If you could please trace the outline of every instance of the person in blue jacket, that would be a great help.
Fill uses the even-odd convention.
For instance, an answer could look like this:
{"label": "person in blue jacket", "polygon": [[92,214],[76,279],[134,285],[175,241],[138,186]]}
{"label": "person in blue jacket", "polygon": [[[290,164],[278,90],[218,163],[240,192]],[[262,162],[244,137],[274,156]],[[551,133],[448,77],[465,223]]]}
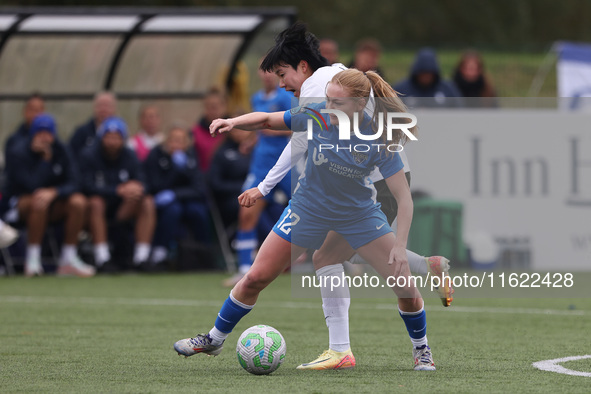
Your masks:
{"label": "person in blue jacket", "polygon": [[[457,107],[462,106],[462,95],[453,82],[443,80],[435,52],[430,48],[423,48],[417,53],[408,78],[399,82],[393,86],[394,90],[401,94],[404,101],[410,107],[424,106],[437,107]],[[433,100],[418,100],[415,98],[433,98]]]}
{"label": "person in blue jacket", "polygon": [[34,118],[41,114],[45,111],[45,105],[42,96],[38,93],[33,93],[27,100],[23,108],[23,121],[15,131],[10,135],[5,144],[5,158],[13,146],[21,140],[27,140],[29,137],[29,130]]}
{"label": "person in blue jacket", "polygon": [[15,213],[13,218],[24,223],[27,228],[28,240],[24,271],[26,276],[42,275],[44,271],[41,261],[41,245],[48,223],[53,222],[64,221],[64,241],[57,271],[57,275],[74,275],[82,277],[89,277],[95,274],[94,268],[86,264],[78,257],[76,248],[79,234],[83,227],[87,200],[79,191],[78,175],[70,155],[66,148],[56,137],[56,125],[52,116],[44,113],[34,118],[29,128],[29,139],[17,141],[8,154],[7,179],[3,200],[8,202],[8,209]]}
{"label": "person in blue jacket", "polygon": [[250,132],[239,130],[232,130],[224,142],[217,150],[213,157],[207,176],[208,182],[225,227],[231,226],[238,220],[239,205],[237,198],[241,194],[245,180],[247,176],[252,155],[240,147],[250,136]]}
{"label": "person in blue jacket", "polygon": [[105,91],[96,94],[93,103],[93,116],[85,123],[78,126],[74,131],[70,139],[69,144],[70,149],[73,154],[75,160],[78,160],[84,149],[95,144],[97,140],[97,132],[100,125],[109,117],[115,116],[117,104],[115,94]]}
{"label": "person in blue jacket", "polygon": [[134,266],[141,268],[146,266],[150,254],[151,244],[155,226],[155,210],[153,198],[146,193],[145,180],[144,174],[138,159],[133,151],[124,145],[128,135],[127,126],[122,119],[115,117],[109,117],[99,127],[97,134],[99,143],[89,147],[79,155],[83,182],[83,190],[89,199],[89,225],[94,245],[95,262],[99,270],[109,271],[114,268],[113,264],[105,265],[112,260],[107,241],[107,221],[124,222],[135,220],[135,249],[133,259]]}
{"label": "person in blue jacket", "polygon": [[167,258],[169,249],[177,233],[177,229],[183,221],[188,225],[196,240],[205,243],[210,242],[209,221],[209,211],[206,198],[206,184],[204,176],[199,168],[196,156],[187,129],[177,126],[172,126],[164,143],[153,148],[144,163],[144,167],[147,178],[147,188],[149,193],[153,195],[157,211],[157,224],[153,244],[151,262],[157,266]]}

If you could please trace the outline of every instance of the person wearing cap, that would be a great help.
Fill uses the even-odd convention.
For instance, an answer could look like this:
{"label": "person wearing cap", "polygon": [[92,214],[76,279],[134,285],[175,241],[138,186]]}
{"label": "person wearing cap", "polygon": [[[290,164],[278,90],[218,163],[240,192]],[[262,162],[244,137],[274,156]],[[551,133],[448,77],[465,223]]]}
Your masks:
{"label": "person wearing cap", "polygon": [[42,275],[44,271],[41,262],[41,245],[48,222],[64,221],[64,241],[57,271],[57,275],[73,275],[83,277],[89,277],[95,275],[95,268],[84,263],[78,256],[76,248],[79,234],[84,225],[85,212],[87,208],[87,200],[79,191],[78,176],[69,152],[56,136],[56,125],[52,116],[44,113],[34,118],[29,129],[29,138],[20,142],[12,147],[8,160],[10,164],[7,171],[7,182],[4,194],[18,214],[15,219],[26,224],[28,237],[24,271],[26,276]]}
{"label": "person wearing cap", "polygon": [[69,148],[77,162],[80,157],[80,153],[86,148],[95,144],[97,139],[97,131],[100,125],[109,117],[115,116],[117,104],[116,98],[113,93],[106,91],[102,91],[95,95],[93,103],[93,117],[86,122],[75,129],[69,142]]}
{"label": "person wearing cap", "polygon": [[150,254],[150,247],[155,226],[155,208],[153,198],[146,194],[145,177],[138,159],[134,152],[124,144],[128,136],[127,126],[123,120],[117,117],[108,117],[99,127],[97,133],[98,143],[84,150],[80,157],[80,165],[83,178],[83,190],[89,199],[89,225],[94,245],[95,262],[100,271],[108,272],[117,268],[110,263],[111,257],[108,245],[107,220],[113,220],[119,222],[135,221],[135,248],[133,260],[134,266],[138,268],[145,267]]}
{"label": "person wearing cap", "polygon": [[209,231],[210,225],[209,209],[206,199],[206,183],[204,175],[199,168],[197,158],[187,128],[180,125],[172,125],[169,130],[165,142],[153,148],[144,164],[147,180],[148,190],[154,197],[158,217],[151,258],[151,262],[156,270],[164,267],[161,263],[165,261],[173,241],[178,233],[177,229],[185,223],[197,241],[204,243],[209,243],[211,236]]}

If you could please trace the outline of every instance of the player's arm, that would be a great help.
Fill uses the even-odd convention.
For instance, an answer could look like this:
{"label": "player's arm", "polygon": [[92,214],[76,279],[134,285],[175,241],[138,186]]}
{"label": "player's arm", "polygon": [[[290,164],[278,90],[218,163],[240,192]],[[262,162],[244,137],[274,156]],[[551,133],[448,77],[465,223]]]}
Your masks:
{"label": "player's arm", "polygon": [[284,111],[280,112],[269,113],[261,112],[255,112],[236,117],[237,118],[221,119],[217,119],[212,122],[210,126],[210,133],[212,134],[229,132],[234,128],[252,131],[263,129],[282,130],[289,130],[284,119]]}
{"label": "player's arm", "polygon": [[272,136],[284,136],[288,137],[292,135],[292,131],[290,130],[281,130],[265,129],[261,129],[260,131],[263,135]]}
{"label": "player's arm", "polygon": [[389,263],[391,264],[393,260],[397,261],[401,260],[406,261],[406,248],[408,237],[413,215],[413,203],[408,183],[405,176],[404,170],[402,169],[391,176],[385,179],[387,186],[394,197],[398,205],[397,220],[396,239],[394,247],[392,250]]}

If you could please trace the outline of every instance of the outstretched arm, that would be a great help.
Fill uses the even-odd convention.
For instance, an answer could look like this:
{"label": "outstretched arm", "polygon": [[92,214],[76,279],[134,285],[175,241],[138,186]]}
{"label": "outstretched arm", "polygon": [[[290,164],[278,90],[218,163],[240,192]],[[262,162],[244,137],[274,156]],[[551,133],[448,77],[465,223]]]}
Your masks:
{"label": "outstretched arm", "polygon": [[289,130],[284,120],[284,111],[279,112],[270,113],[260,112],[255,112],[239,116],[235,118],[223,119],[217,119],[212,122],[210,126],[210,133],[212,134],[229,132],[234,128],[253,131],[262,129],[283,130]]}

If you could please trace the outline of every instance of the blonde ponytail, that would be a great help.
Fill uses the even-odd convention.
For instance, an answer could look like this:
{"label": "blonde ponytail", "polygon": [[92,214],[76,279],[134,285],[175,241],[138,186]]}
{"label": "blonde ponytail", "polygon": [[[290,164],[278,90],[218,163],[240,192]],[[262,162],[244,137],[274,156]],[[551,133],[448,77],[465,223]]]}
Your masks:
{"label": "blonde ponytail", "polygon": [[[331,82],[340,84],[352,97],[359,98],[366,98],[370,100],[373,92],[375,106],[372,118],[372,130],[377,131],[381,116],[381,125],[386,125],[386,117],[388,112],[397,112],[401,113],[408,112],[407,108],[393,88],[376,72],[370,71],[364,73],[356,69],[348,69],[337,74],[332,78]],[[399,144],[403,145],[407,140],[406,135],[400,130],[395,130],[392,136],[392,140],[388,140],[387,133],[383,133],[381,138],[383,143],[387,145],[392,144]],[[417,130],[416,126],[408,129],[413,135],[416,135]],[[403,119],[397,118],[393,120],[402,123],[409,123]]]}

